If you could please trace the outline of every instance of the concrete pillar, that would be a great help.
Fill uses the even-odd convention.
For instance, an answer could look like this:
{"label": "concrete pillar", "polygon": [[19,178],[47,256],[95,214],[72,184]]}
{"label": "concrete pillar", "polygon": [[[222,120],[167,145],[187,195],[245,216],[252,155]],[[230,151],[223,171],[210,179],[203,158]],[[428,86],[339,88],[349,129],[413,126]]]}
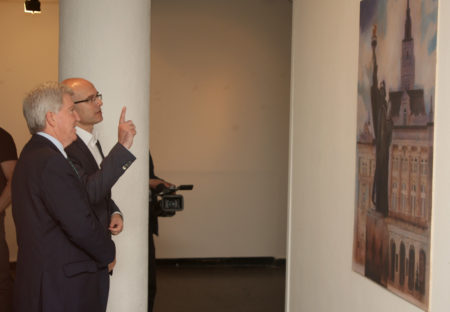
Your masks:
{"label": "concrete pillar", "polygon": [[148,186],[149,98],[150,76],[150,0],[131,0],[125,1],[103,0],[60,0],[60,19],[59,76],[60,80],[70,77],[82,77],[92,81],[103,96],[103,112],[104,120],[99,126],[101,134],[100,139],[105,150],[109,150],[117,140],[117,126],[122,106],[127,106],[127,119],[133,120],[137,127],[137,135],[131,150],[138,159],[113,188],[113,197],[124,214],[124,231],[114,239],[117,249],[117,263],[111,282],[108,311],[147,311],[147,268]]}

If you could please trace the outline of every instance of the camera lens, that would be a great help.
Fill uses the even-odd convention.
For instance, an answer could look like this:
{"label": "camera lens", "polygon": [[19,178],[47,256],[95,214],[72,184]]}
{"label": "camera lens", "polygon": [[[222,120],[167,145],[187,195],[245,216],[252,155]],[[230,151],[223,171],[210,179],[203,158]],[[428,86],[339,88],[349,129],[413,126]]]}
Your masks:
{"label": "camera lens", "polygon": [[167,202],[167,208],[170,209],[174,209],[178,208],[178,204],[177,200],[171,200]]}

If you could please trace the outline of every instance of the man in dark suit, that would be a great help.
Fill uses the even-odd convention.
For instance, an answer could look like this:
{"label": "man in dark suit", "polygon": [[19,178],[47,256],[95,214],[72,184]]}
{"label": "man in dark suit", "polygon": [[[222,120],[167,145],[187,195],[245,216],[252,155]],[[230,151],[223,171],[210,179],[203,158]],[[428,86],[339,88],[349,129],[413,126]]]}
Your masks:
{"label": "man in dark suit", "polygon": [[[102,96],[91,82],[81,78],[69,78],[61,83],[69,87],[73,92],[72,98],[75,104],[75,110],[80,117],[76,127],[77,139],[65,149],[69,158],[79,170],[83,172],[83,177],[89,196],[91,207],[105,229],[116,236],[123,230],[123,218],[120,210],[111,197],[111,190],[112,184],[135,159],[133,155],[129,150],[136,132],[133,122],[125,120],[125,108],[123,108],[119,121],[118,132],[118,142],[105,158],[100,143],[97,138],[97,134],[94,130],[94,125],[103,120],[101,108],[103,104]],[[108,295],[109,289],[109,276],[103,280],[102,286]],[[106,297],[103,302],[108,302]]]}
{"label": "man in dark suit", "polygon": [[[123,218],[120,210],[111,197],[111,186],[108,178],[99,178],[98,175],[112,175],[114,170],[120,169],[120,167],[108,166],[109,163],[122,163],[130,164],[136,159],[128,149],[131,147],[136,130],[132,121],[125,121],[125,108],[123,108],[119,122],[118,133],[118,142],[112,149],[105,159],[100,143],[98,140],[94,125],[102,121],[103,119],[101,108],[103,104],[102,100],[102,96],[91,82],[81,78],[68,78],[61,83],[71,88],[74,93],[72,97],[75,104],[75,109],[80,117],[76,127],[77,139],[65,149],[69,158],[76,166],[81,168],[87,176],[87,188],[94,211],[101,221],[101,223],[115,235],[119,234],[123,228]],[[105,196],[97,196],[105,193],[96,191],[99,187],[104,188],[109,186]]]}
{"label": "man in dark suit", "polygon": [[70,89],[57,83],[46,83],[31,91],[23,101],[23,111],[32,137],[23,149],[16,166],[12,183],[12,207],[19,248],[14,289],[14,308],[16,312],[48,312],[59,311],[72,312],[103,311],[104,305],[102,301],[104,289],[100,286],[103,276],[114,267],[115,247],[108,233],[97,219],[90,206],[86,190],[80,176],[68,159],[64,149],[76,139],[75,125],[79,118],[75,110]]}

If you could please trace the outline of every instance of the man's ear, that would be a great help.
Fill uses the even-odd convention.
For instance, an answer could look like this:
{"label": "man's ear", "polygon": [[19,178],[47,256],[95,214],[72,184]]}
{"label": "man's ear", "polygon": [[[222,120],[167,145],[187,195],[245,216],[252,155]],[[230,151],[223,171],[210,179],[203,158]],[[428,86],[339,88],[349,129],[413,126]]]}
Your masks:
{"label": "man's ear", "polygon": [[55,127],[56,123],[55,117],[55,113],[49,111],[49,112],[46,113],[45,118],[46,116],[46,121],[47,125],[51,127],[51,128]]}

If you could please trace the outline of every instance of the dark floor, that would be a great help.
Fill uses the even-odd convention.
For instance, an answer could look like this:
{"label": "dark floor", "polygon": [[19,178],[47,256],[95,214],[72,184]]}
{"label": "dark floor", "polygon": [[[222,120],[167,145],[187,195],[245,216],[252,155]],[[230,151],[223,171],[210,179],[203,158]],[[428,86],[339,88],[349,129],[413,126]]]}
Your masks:
{"label": "dark floor", "polygon": [[212,266],[186,266],[162,265],[158,264],[157,269],[157,276],[158,290],[155,303],[154,312],[255,312],[284,312],[285,276],[285,270],[284,265],[266,265],[233,267],[216,265]]}
{"label": "dark floor", "polygon": [[[217,263],[208,262],[204,263],[185,264],[181,263],[157,263],[157,291],[154,312],[284,312],[285,288],[285,266],[283,262],[263,263]],[[15,265],[12,263],[12,273],[15,274]]]}

